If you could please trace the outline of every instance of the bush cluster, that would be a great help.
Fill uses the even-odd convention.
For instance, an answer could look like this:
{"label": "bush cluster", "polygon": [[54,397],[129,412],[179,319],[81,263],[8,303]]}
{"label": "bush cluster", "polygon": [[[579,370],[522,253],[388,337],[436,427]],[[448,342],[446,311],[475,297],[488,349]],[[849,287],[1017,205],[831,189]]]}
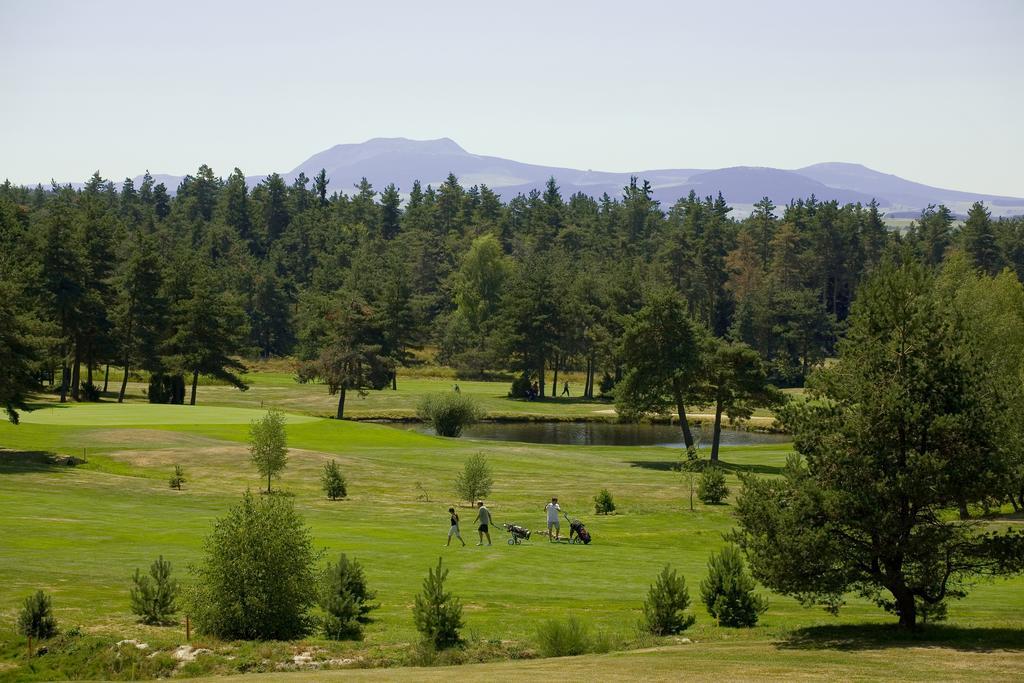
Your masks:
{"label": "bush cluster", "polygon": [[423,422],[432,426],[438,436],[454,438],[460,436],[465,427],[477,423],[483,416],[483,412],[472,398],[463,394],[454,392],[429,394],[422,397],[417,407],[417,415]]}
{"label": "bush cluster", "polygon": [[725,472],[721,468],[712,465],[705,468],[700,476],[697,490],[698,498],[706,504],[720,504],[726,499],[730,492],[726,482]]}

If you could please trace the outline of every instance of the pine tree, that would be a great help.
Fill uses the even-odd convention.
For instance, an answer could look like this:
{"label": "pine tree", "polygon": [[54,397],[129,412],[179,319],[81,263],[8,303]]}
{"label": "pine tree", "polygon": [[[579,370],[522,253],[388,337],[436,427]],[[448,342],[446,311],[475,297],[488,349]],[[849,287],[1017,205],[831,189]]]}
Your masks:
{"label": "pine tree", "polygon": [[141,622],[152,625],[166,624],[177,611],[176,601],[179,591],[178,583],[171,577],[171,564],[161,556],[150,567],[149,575],[143,575],[137,567],[133,576],[133,586],[130,591],[131,607],[133,613],[141,617]]}
{"label": "pine tree", "polygon": [[380,606],[371,602],[377,595],[368,588],[362,567],[356,559],[351,560],[343,553],[336,564],[332,563],[328,566],[321,579],[320,604],[326,615],[322,625],[325,637],[335,640],[362,640],[363,625],[371,621],[369,613]]}
{"label": "pine tree", "polygon": [[461,640],[459,632],[463,625],[461,603],[458,598],[443,589],[449,570],[443,568],[440,557],[435,570],[431,568],[424,582],[422,592],[415,597],[413,612],[415,626],[427,644],[436,649],[444,649],[458,644]]}
{"label": "pine tree", "polygon": [[335,500],[347,497],[347,482],[336,461],[332,459],[331,461],[325,464],[321,477],[321,481],[324,492],[330,500]]}
{"label": "pine tree", "polygon": [[990,213],[982,202],[975,202],[970,209],[962,229],[961,236],[963,246],[977,268],[987,275],[994,276],[1005,266],[1005,260],[998,246]]}
{"label": "pine tree", "polygon": [[685,630],[695,622],[695,616],[684,611],[690,606],[690,597],[685,579],[667,564],[650,588],[643,606],[645,627],[653,634],[659,636],[676,634]]}
{"label": "pine tree", "polygon": [[754,593],[755,584],[747,571],[739,550],[736,546],[727,545],[718,553],[712,553],[708,563],[708,574],[701,583],[701,597],[710,615],[717,620],[720,626],[737,627],[753,627],[757,622],[760,615],[767,610],[767,601]]}

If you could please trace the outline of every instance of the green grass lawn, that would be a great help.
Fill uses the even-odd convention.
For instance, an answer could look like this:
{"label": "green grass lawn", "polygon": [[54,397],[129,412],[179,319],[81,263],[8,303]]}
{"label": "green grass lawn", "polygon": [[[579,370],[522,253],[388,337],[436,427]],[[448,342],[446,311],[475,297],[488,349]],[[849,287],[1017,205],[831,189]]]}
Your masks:
{"label": "green grass lawn", "polygon": [[[342,551],[360,560],[382,606],[363,643],[334,646],[314,639],[287,648],[320,648],[367,661],[398,661],[416,637],[409,608],[427,570],[442,555],[451,569],[450,587],[464,602],[467,636],[477,642],[513,642],[532,649],[539,621],[574,614],[617,643],[636,643],[635,626],[646,589],[665,562],[673,563],[688,580],[694,599],[709,554],[733,523],[729,505],[688,508],[681,476],[671,470],[679,452],[665,448],[569,447],[442,439],[380,425],[288,415],[291,458],[278,487],[293,495],[327,561]],[[183,627],[139,627],[128,610],[129,577],[136,567],[146,567],[160,553],[172,561],[178,578],[187,578],[185,567],[199,558],[201,544],[212,523],[249,488],[257,491],[263,484],[247,458],[247,423],[262,412],[237,405],[163,406],[133,405],[70,405],[27,413],[20,426],[0,426],[0,513],[0,679],[26,676],[19,639],[10,631],[19,602],[38,587],[51,592],[61,627],[81,626],[88,636],[142,639],[161,649],[184,643]],[[911,667],[902,650],[884,647],[896,633],[886,629],[851,636],[859,648],[837,646],[826,627],[860,628],[894,621],[865,601],[852,597],[839,618],[801,608],[793,599],[770,595],[771,605],[758,627],[746,630],[721,629],[697,606],[697,623],[686,634],[703,655],[691,657],[687,648],[606,657],[610,670],[631,661],[650,663],[652,677],[690,666],[689,671],[748,678],[778,662],[780,671],[810,671],[835,659],[838,672],[862,659],[857,650],[883,651],[858,676],[884,675],[889,666]],[[475,547],[471,510],[463,510],[463,532],[471,547],[444,547],[453,479],[467,455],[484,451],[494,468],[495,488],[488,500],[497,522],[515,522],[537,530],[544,524],[543,502],[556,494],[567,511],[586,520],[595,542],[589,546],[554,545],[541,540],[510,548],[501,532],[493,533],[494,547]],[[1007,656],[1020,664],[1024,644],[1024,578],[978,584],[967,599],[950,605],[950,627],[925,646],[952,653],[970,649],[972,664],[962,677],[999,678]],[[748,467],[770,477],[785,462],[788,445],[723,448],[733,492],[738,488],[735,470]],[[319,491],[319,469],[331,458],[338,460],[349,481],[349,499],[331,503]],[[612,491],[618,514],[595,517],[591,499],[603,486]],[[598,658],[565,661],[564,675],[584,677],[601,670]],[[47,464],[44,453],[86,454],[88,462],[75,468]],[[185,467],[185,491],[172,491],[166,483],[175,463]],[[492,664],[475,675],[505,677],[516,674],[515,664]],[[522,672],[555,676],[555,664],[530,662]],[[224,656],[212,670],[238,671],[238,662]],[[217,387],[202,387],[200,396],[210,404]],[[419,500],[416,481],[430,494],[430,502]],[[974,656],[987,645],[997,654]],[[408,394],[415,395],[417,380],[409,380]],[[476,391],[475,383],[460,383],[464,391]],[[181,673],[209,670],[187,666]]]}
{"label": "green grass lawn", "polygon": [[[456,383],[462,393],[473,397],[485,412],[488,419],[505,420],[572,420],[615,421],[614,403],[608,399],[584,399],[578,396],[583,387],[583,376],[569,375],[571,397],[547,397],[533,401],[509,398],[510,381],[466,381],[426,374],[400,375],[396,389],[372,390],[361,396],[356,392],[348,392],[344,416],[354,419],[414,419],[419,399],[428,394],[452,391]],[[243,375],[250,388],[244,392],[226,384],[201,380],[197,392],[197,405],[245,408],[276,407],[284,411],[333,418],[337,408],[337,396],[331,396],[324,384],[299,384],[281,361],[268,368],[256,369]],[[145,383],[129,382],[125,400],[131,403],[145,402]],[[115,403],[120,384],[120,373],[113,369],[105,401]],[[711,421],[710,408],[690,407],[691,422]],[[769,411],[757,410],[752,421],[755,426],[770,426],[774,419]],[[40,396],[41,406],[55,405],[56,392]]]}

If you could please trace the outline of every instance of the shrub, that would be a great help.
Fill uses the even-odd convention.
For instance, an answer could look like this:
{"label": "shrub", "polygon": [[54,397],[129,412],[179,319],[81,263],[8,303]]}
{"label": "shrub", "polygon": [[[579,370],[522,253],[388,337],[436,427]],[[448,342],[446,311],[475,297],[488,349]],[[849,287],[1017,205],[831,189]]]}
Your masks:
{"label": "shrub", "polygon": [[335,500],[347,497],[347,482],[338,465],[334,459],[325,464],[321,478],[322,486],[325,493],[330,500]]}
{"label": "shrub", "polygon": [[709,466],[704,469],[700,476],[697,491],[698,498],[706,504],[721,504],[724,499],[729,495],[729,489],[726,483],[726,478],[722,469],[715,466]]}
{"label": "shrub", "polygon": [[607,372],[605,372],[602,377],[599,384],[599,394],[602,396],[607,396],[611,395],[616,385],[615,379]]}
{"label": "shrub", "polygon": [[216,521],[212,533],[205,539],[203,563],[191,569],[197,583],[189,599],[192,617],[199,632],[227,639],[289,640],[306,634],[311,626],[307,611],[316,601],[316,579],[314,568],[318,555],[314,552],[308,528],[296,512],[291,497],[267,496],[257,498],[247,491],[241,502],[229,510],[226,516]]}
{"label": "shrub", "polygon": [[287,439],[284,414],[275,409],[270,409],[264,417],[253,421],[250,426],[250,449],[251,459],[261,476],[266,477],[267,481],[267,493],[271,493],[271,477],[279,477],[287,462]]}
{"label": "shrub", "polygon": [[739,549],[734,545],[725,546],[718,554],[712,553],[708,563],[708,574],[701,583],[701,597],[710,615],[718,620],[719,625],[731,627],[750,627],[756,624],[760,614],[767,610],[767,600],[753,592],[755,585],[754,581],[747,571]]}
{"label": "shrub", "polygon": [[660,636],[681,633],[695,622],[695,616],[684,613],[690,604],[690,597],[684,577],[678,575],[667,563],[650,589],[643,607],[646,628],[650,633]]}
{"label": "shrub", "polygon": [[80,385],[80,389],[83,400],[87,402],[99,402],[102,393],[100,387],[90,382],[85,382]]}
{"label": "shrub", "polygon": [[417,415],[427,424],[431,425],[438,436],[447,437],[456,437],[460,436],[464,428],[477,422],[482,418],[483,413],[474,400],[466,395],[454,392],[428,394],[421,399],[417,407]]}
{"label": "shrub", "polygon": [[538,643],[541,654],[548,657],[575,656],[589,652],[592,646],[590,632],[586,625],[573,614],[563,621],[556,619],[550,619],[541,623],[537,630]]}
{"label": "shrub", "polygon": [[172,489],[181,490],[182,484],[186,481],[183,468],[179,465],[175,463],[174,469],[174,473],[169,480],[169,484]]}
{"label": "shrub", "polygon": [[436,649],[443,649],[457,644],[461,641],[459,630],[463,625],[462,616],[462,607],[460,601],[450,593],[444,591],[444,586],[449,570],[443,569],[440,557],[436,569],[431,569],[423,583],[423,590],[415,599],[413,610],[414,622],[425,643]]}
{"label": "shrub", "polygon": [[362,567],[356,560],[349,560],[345,554],[341,554],[337,564],[330,564],[322,576],[321,585],[320,606],[327,612],[322,624],[325,637],[334,640],[361,640],[363,635],[362,625],[371,621],[367,613],[380,606],[370,602],[376,595],[368,589]]}
{"label": "shrub", "polygon": [[39,640],[53,637],[57,632],[57,623],[52,613],[51,598],[39,589],[36,593],[26,598],[23,608],[18,616],[18,629],[19,633],[31,639]]}
{"label": "shrub", "polygon": [[172,615],[177,612],[176,600],[179,592],[178,583],[171,578],[171,564],[161,556],[151,564],[149,575],[144,575],[136,568],[133,578],[133,586],[130,591],[131,607],[133,613],[140,616],[143,623],[154,625],[167,623]]}
{"label": "shrub", "polygon": [[594,498],[596,514],[608,514],[612,512],[616,509],[613,499],[610,493],[607,489],[602,489]]}
{"label": "shrub", "polygon": [[520,376],[513,380],[509,394],[510,398],[527,398],[531,396],[531,391],[532,385],[530,376],[528,372],[524,371]]}
{"label": "shrub", "polygon": [[483,453],[476,453],[466,460],[463,471],[457,475],[455,483],[455,492],[460,498],[470,502],[484,498],[490,493],[493,485],[493,479],[490,467]]}

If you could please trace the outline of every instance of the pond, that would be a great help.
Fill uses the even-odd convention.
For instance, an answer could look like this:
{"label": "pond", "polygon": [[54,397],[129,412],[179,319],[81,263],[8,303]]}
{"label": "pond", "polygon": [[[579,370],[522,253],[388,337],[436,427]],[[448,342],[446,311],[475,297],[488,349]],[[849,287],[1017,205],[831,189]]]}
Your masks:
{"label": "pond", "polygon": [[[462,436],[474,439],[521,442],[545,444],[623,446],[648,446],[683,447],[682,435],[678,425],[658,424],[625,424],[597,422],[486,422],[467,427]],[[721,438],[721,445],[748,445],[782,443],[790,441],[791,437],[784,434],[772,434],[723,428]],[[702,447],[710,447],[712,431],[710,423],[706,428],[693,426],[694,436]],[[433,434],[433,430],[425,425],[416,423],[397,423],[392,426]]]}

